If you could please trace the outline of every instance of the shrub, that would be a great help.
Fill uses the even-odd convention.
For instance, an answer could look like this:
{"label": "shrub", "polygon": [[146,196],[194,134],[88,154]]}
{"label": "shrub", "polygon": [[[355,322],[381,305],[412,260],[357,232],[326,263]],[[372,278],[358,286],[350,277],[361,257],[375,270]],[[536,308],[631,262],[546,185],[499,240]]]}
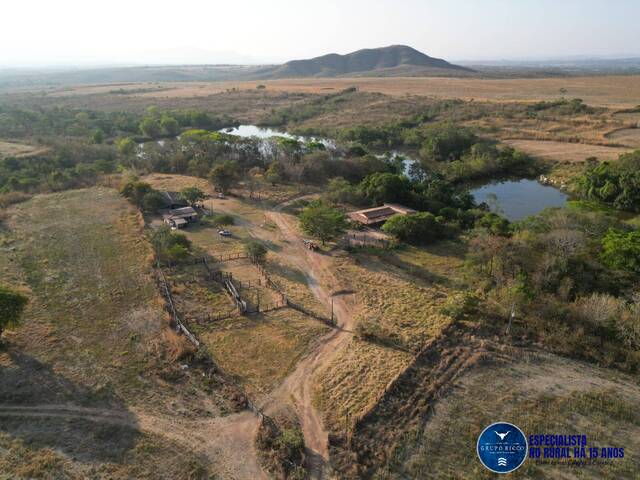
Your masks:
{"label": "shrub", "polygon": [[0,285],[0,337],[4,329],[8,327],[13,327],[19,324],[23,312],[29,299],[26,296],[7,287]]}
{"label": "shrub", "polygon": [[154,247],[157,257],[159,261],[180,261],[188,256],[191,248],[191,241],[182,233],[172,231],[167,225],[163,225],[155,230],[151,236],[151,242]]}
{"label": "shrub", "polygon": [[477,314],[480,302],[480,298],[476,295],[467,291],[465,294],[452,296],[448,299],[446,304],[442,308],[441,312],[455,320],[461,320],[469,317],[469,316]]}
{"label": "shrub", "polygon": [[624,306],[622,302],[612,295],[600,293],[594,293],[588,296],[579,298],[574,302],[574,306],[577,317],[581,320],[587,322],[601,332],[611,334],[614,330],[616,318],[622,313]]}
{"label": "shrub", "polygon": [[622,232],[614,229],[610,229],[602,240],[602,249],[601,257],[604,263],[612,268],[640,273],[640,231]]}
{"label": "shrub", "polygon": [[146,211],[153,212],[158,210],[165,206],[165,199],[159,191],[153,190],[144,195],[142,199],[141,204],[142,208]]}
{"label": "shrub", "polygon": [[217,214],[219,215],[215,215],[211,221],[214,226],[223,226],[232,225],[236,222],[235,221],[233,216],[229,214]]}
{"label": "shrub", "polygon": [[262,264],[264,263],[266,259],[267,251],[266,247],[261,243],[257,241],[249,241],[245,246],[245,250],[250,260],[255,263]]}

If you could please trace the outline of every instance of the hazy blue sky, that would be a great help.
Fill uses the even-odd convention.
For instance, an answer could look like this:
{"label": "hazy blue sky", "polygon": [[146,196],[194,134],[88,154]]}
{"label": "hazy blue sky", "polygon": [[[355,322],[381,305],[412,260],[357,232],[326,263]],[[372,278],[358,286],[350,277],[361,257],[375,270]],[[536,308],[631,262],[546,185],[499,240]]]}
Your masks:
{"label": "hazy blue sky", "polygon": [[301,0],[184,0],[178,1],[154,0],[4,0],[1,8],[0,47],[0,64],[141,63],[176,62],[266,62],[309,57],[331,52],[345,53],[361,48],[401,44],[410,45],[430,55],[452,60],[469,59],[523,59],[574,56],[640,56],[640,0],[342,0],[305,1]]}

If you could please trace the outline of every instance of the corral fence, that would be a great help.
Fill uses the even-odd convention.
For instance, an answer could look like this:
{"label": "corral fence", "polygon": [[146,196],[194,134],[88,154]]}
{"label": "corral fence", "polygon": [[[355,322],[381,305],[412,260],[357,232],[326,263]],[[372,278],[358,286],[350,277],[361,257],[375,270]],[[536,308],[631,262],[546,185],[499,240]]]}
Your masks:
{"label": "corral fence", "polygon": [[243,259],[247,259],[248,257],[247,253],[241,252],[235,252],[237,253],[219,254],[210,256],[217,261],[221,262],[231,260]]}
{"label": "corral fence", "polygon": [[378,238],[365,234],[352,233],[345,236],[345,239],[349,246],[356,247],[372,247],[381,248],[385,249],[391,247],[391,241],[386,239]]}
{"label": "corral fence", "polygon": [[185,326],[180,319],[177,313],[169,285],[163,272],[158,265],[157,269],[158,275],[157,277],[162,288],[161,289],[166,300],[167,309],[171,315],[176,331],[182,332],[198,349],[200,347],[200,343],[195,336]]}

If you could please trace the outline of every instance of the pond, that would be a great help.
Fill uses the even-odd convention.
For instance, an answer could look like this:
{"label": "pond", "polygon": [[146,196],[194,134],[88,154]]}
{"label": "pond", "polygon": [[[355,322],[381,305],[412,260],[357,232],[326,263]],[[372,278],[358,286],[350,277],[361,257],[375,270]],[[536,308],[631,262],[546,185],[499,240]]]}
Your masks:
{"label": "pond", "polygon": [[318,137],[293,135],[286,132],[254,125],[240,125],[236,127],[221,129],[220,132],[242,137],[254,137],[265,140],[275,136],[298,140],[299,142],[306,143],[311,141],[321,143],[325,145],[325,147],[330,148],[335,146],[333,141],[328,139]]}
{"label": "pond", "polygon": [[491,210],[511,220],[519,220],[525,217],[536,214],[548,207],[562,207],[568,199],[568,195],[556,188],[542,184],[535,180],[521,179],[492,182],[471,190],[471,192],[477,204],[484,203],[488,204]]}

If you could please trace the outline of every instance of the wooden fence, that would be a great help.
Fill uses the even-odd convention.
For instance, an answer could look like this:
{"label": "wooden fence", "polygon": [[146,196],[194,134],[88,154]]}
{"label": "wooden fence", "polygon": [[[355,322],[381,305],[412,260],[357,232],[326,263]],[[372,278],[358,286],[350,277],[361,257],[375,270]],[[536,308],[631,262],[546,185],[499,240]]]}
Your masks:
{"label": "wooden fence", "polygon": [[354,233],[352,234],[348,234],[345,238],[347,242],[350,246],[357,247],[364,247],[368,246],[385,249],[390,247],[391,241],[379,238],[375,238],[365,234],[360,234]]}
{"label": "wooden fence", "polygon": [[163,290],[165,299],[166,299],[169,312],[171,314],[176,330],[181,332],[199,349],[200,343],[195,336],[184,325],[179,318],[173,300],[170,287],[163,272],[159,267],[157,268],[158,274],[158,278]]}
{"label": "wooden fence", "polygon": [[212,258],[220,262],[225,261],[231,260],[244,259],[248,258],[247,254],[243,252],[238,252],[234,253],[213,255],[212,254]]}

